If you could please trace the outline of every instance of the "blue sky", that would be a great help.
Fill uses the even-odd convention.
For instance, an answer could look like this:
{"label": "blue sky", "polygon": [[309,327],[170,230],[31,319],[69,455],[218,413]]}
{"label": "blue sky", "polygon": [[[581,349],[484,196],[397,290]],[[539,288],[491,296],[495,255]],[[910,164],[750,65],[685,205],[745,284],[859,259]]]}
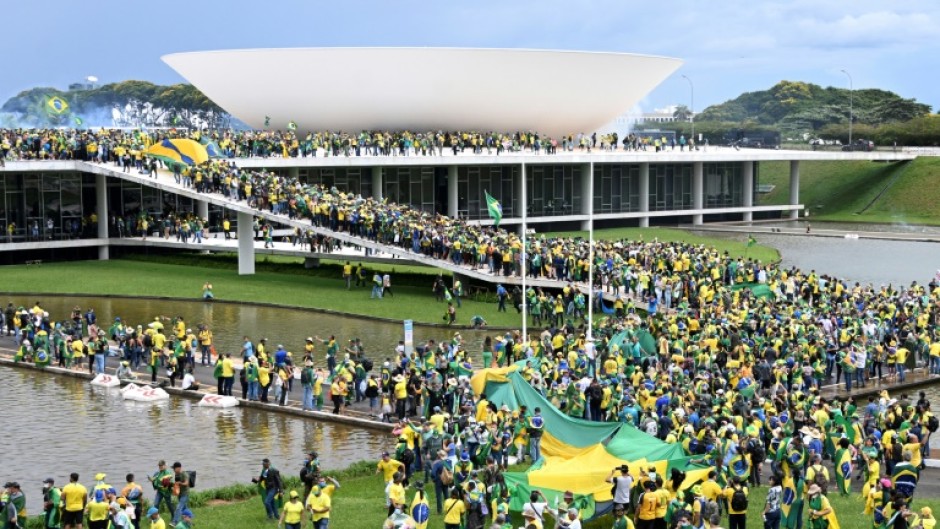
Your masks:
{"label": "blue sky", "polygon": [[856,88],[881,87],[939,108],[940,2],[929,0],[898,2],[859,0],[804,1],[672,0],[666,3],[598,0],[540,1],[360,0],[353,2],[302,0],[243,1],[177,0],[142,2],[131,0],[12,2],[4,5],[4,61],[0,83],[0,100],[32,86],[50,85],[62,88],[93,74],[103,83],[138,78],[159,83],[181,82],[181,78],[160,60],[161,55],[174,52],[231,48],[325,46],[452,46],[541,48],[648,53],[682,58],[686,64],[640,103],[644,111],[689,100],[689,88],[681,73],[694,80],[696,111],[744,92],[764,89],[783,79],[838,86],[849,85],[842,69],[850,71]]}

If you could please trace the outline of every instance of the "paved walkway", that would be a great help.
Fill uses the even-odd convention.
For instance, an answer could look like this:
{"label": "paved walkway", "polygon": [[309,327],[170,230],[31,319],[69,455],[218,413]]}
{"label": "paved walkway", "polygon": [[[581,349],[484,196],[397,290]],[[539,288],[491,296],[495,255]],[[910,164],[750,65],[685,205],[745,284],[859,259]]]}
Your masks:
{"label": "paved walkway", "polygon": [[[701,232],[736,233],[747,234],[764,234],[802,236],[847,239],[858,239],[891,240],[917,242],[940,242],[940,233],[915,233],[872,231],[856,231],[840,230],[812,227],[808,233],[805,228],[795,227],[766,226],[756,223],[749,225],[727,224],[711,224],[705,225],[682,225],[681,228]],[[782,222],[778,218],[772,222]]]}

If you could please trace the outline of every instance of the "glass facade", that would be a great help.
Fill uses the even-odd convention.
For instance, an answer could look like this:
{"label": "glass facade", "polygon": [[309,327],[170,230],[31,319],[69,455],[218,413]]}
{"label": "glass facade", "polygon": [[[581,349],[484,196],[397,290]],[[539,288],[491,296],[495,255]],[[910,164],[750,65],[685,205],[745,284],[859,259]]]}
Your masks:
{"label": "glass facade", "polygon": [[[73,172],[30,172],[26,173],[4,173],[0,181],[0,220],[3,226],[3,240],[17,242],[97,236],[96,232],[90,224],[90,216],[95,210],[95,175]],[[11,235],[7,230],[12,223],[14,229]]]}
{"label": "glass facade", "polygon": [[341,192],[368,197],[373,195],[372,182],[372,169],[368,167],[357,168],[299,168],[296,174],[301,182],[312,184],[321,184],[329,188],[335,187]]}
{"label": "glass facade", "polygon": [[693,205],[692,194],[692,175],[693,169],[692,164],[650,164],[650,179],[649,186],[650,192],[649,205],[650,211],[658,211],[692,209]]}
{"label": "glass facade", "polygon": [[594,164],[594,198],[594,214],[633,212],[640,210],[640,164],[625,165],[619,164]]}
{"label": "glass facade", "polygon": [[424,167],[389,167],[383,168],[383,197],[390,202],[402,204],[408,204],[413,208],[430,213],[446,213],[447,197],[447,167],[440,167],[426,166]]}
{"label": "glass facade", "polygon": [[723,162],[719,163],[703,163],[703,188],[704,192],[703,203],[705,208],[739,207],[744,205],[743,196],[744,181],[743,176],[742,164],[737,162]]}
{"label": "glass facade", "polygon": [[504,218],[521,217],[521,212],[517,205],[517,189],[516,184],[519,180],[521,167],[517,165],[507,166],[458,166],[457,171],[458,199],[458,213],[461,218],[473,220],[489,218],[485,196],[486,191],[499,201],[502,207]]}
{"label": "glass facade", "polygon": [[536,217],[581,214],[582,210],[581,181],[584,164],[573,164],[569,165],[527,165],[527,215]]}
{"label": "glass facade", "polygon": [[108,178],[108,212],[110,216],[137,217],[142,211],[156,218],[161,217],[165,214],[173,213],[182,215],[195,213],[194,201],[190,197],[181,196],[120,179]]}

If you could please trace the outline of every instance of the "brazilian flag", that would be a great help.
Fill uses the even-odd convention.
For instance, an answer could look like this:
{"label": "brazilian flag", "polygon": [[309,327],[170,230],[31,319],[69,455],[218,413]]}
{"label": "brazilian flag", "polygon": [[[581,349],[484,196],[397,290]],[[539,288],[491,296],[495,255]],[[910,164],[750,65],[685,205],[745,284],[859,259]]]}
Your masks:
{"label": "brazilian flag", "polygon": [[746,455],[739,452],[735,457],[730,460],[728,469],[732,475],[737,477],[744,482],[749,478],[751,469],[751,464],[749,459]]}
{"label": "brazilian flag", "polygon": [[415,529],[426,529],[430,515],[430,509],[425,494],[422,492],[417,492],[414,497],[410,509],[410,514],[415,523]]}
{"label": "brazilian flag", "polygon": [[833,461],[839,492],[843,495],[848,495],[850,491],[852,464],[852,458],[850,450],[846,448],[839,448],[836,452]]}
{"label": "brazilian flag", "polygon": [[783,526],[787,529],[795,529],[798,525],[801,513],[801,509],[803,493],[803,481],[795,482],[791,473],[785,473],[781,483],[782,487],[781,508]]}
{"label": "brazilian flag", "polygon": [[292,131],[296,131],[297,130],[297,126],[296,122],[292,121],[290,121],[287,126],[288,129]]}
{"label": "brazilian flag", "polygon": [[489,216],[494,220],[494,226],[498,227],[503,215],[503,211],[500,202],[485,191],[485,197]]}
{"label": "brazilian flag", "polygon": [[47,100],[46,105],[49,112],[56,115],[61,115],[67,112],[69,107],[68,103],[65,100],[58,96],[53,96]]}
{"label": "brazilian flag", "polygon": [[747,240],[747,242],[746,247],[749,248],[757,244],[757,240],[753,236],[749,234]]}
{"label": "brazilian flag", "polygon": [[80,127],[83,125],[83,121],[80,117],[76,116],[75,118],[74,116],[74,122],[76,126],[76,127]]}
{"label": "brazilian flag", "polygon": [[892,481],[894,482],[896,490],[907,498],[912,498],[916,489],[919,478],[919,472],[916,467],[907,462],[902,462],[895,465],[894,472],[892,476]]}

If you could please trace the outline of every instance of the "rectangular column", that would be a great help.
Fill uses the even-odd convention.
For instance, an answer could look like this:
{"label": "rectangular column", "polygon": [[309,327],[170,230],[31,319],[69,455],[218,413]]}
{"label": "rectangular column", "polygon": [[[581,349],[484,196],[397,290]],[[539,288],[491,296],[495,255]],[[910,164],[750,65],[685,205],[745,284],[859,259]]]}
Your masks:
{"label": "rectangular column", "polygon": [[[743,194],[743,206],[747,208],[753,207],[754,185],[754,162],[750,161],[742,162]],[[748,222],[753,220],[753,212],[749,211],[743,212],[742,220]]]}
{"label": "rectangular column", "polygon": [[195,215],[204,221],[207,221],[209,216],[209,202],[202,200],[195,200]]}
{"label": "rectangular column", "polygon": [[[800,171],[800,163],[797,159],[790,161],[790,177],[789,200],[789,204],[793,206],[799,205]],[[794,209],[789,212],[789,218],[796,220],[799,216],[799,209]]]}
{"label": "rectangular column", "polygon": [[[693,162],[692,185],[692,193],[693,209],[698,210],[703,209],[704,205],[703,167],[703,162]],[[693,225],[699,225],[703,224],[703,214],[697,213],[693,215]]]}
{"label": "rectangular column", "polygon": [[[650,168],[649,163],[645,162],[640,164],[639,177],[639,212],[649,213],[649,197],[650,193],[649,178]],[[650,219],[648,215],[639,218],[639,226],[644,228],[649,227],[649,223]]]}
{"label": "rectangular column", "polygon": [[238,267],[239,275],[253,275],[255,271],[254,239],[253,224],[253,215],[249,213],[238,212],[237,217],[238,260]]}
{"label": "rectangular column", "polygon": [[[96,213],[98,221],[97,230],[97,238],[107,240],[109,236],[108,230],[109,226],[109,214],[108,201],[107,178],[105,174],[96,174]],[[98,256],[99,260],[109,260],[109,245],[107,241],[98,247]]]}
{"label": "rectangular column", "polygon": [[447,215],[452,218],[457,218],[459,209],[458,178],[458,168],[454,165],[448,166],[447,183]]}
{"label": "rectangular column", "polygon": [[[580,214],[585,215],[591,215],[593,208],[594,197],[593,196],[593,162],[589,162],[581,165],[581,173],[580,192],[582,199],[581,209]],[[581,222],[581,231],[587,231],[590,229],[590,220],[586,219]]]}
{"label": "rectangular column", "polygon": [[373,167],[371,170],[372,196],[377,201],[382,201],[384,198],[384,187],[382,167]]}

